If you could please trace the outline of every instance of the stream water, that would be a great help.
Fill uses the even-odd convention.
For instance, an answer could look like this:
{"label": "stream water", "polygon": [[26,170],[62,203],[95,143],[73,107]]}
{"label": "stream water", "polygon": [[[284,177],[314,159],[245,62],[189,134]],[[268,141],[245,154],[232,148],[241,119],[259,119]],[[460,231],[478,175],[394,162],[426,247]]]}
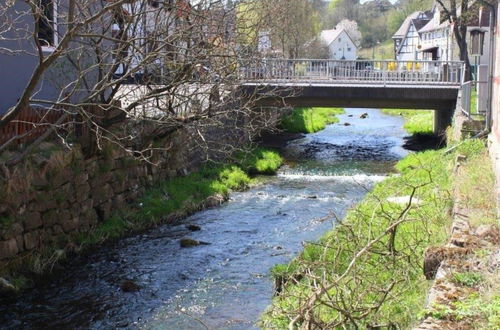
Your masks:
{"label": "stream water", "polygon": [[[166,225],[143,234],[128,238],[107,246],[89,256],[80,257],[70,263],[50,281],[13,300],[0,299],[0,328],[13,329],[106,329],[125,328],[158,329],[236,329],[254,329],[259,316],[270,303],[273,295],[273,284],[268,272],[273,265],[287,262],[300,252],[303,242],[317,239],[336,224],[330,214],[343,217],[347,209],[360,200],[373,185],[391,171],[392,165],[407,153],[402,147],[405,134],[402,118],[386,116],[377,110],[348,109],[345,115],[340,116],[340,124],[328,126],[325,130],[289,143],[283,151],[290,164],[282,168],[277,176],[266,179],[265,184],[243,192],[232,194],[229,202],[219,207],[199,212],[176,226]],[[180,248],[179,241],[184,236],[212,244],[191,248]],[[141,290],[133,293],[122,292],[119,285],[125,279],[132,280],[141,286]],[[202,231],[190,232],[185,224],[195,224],[201,227]],[[370,115],[366,120],[359,117],[366,111]]]}

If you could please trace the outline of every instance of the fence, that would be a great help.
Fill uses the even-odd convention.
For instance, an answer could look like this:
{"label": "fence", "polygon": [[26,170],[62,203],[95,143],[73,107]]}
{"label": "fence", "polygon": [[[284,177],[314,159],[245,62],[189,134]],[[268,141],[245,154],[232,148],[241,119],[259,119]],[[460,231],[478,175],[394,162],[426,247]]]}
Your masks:
{"label": "fence", "polygon": [[[0,147],[11,140],[11,145],[16,146],[29,143],[41,136],[48,130],[53,128],[53,125],[68,111],[51,108],[50,109],[34,106],[30,106],[21,110],[15,118],[0,130]],[[91,134],[91,130],[88,123],[91,121],[96,124],[106,126],[109,120],[119,118],[119,121],[124,120],[125,113],[121,111],[119,102],[114,102],[111,106],[94,104],[86,106],[84,111],[87,118],[82,118],[82,116],[76,113],[71,115],[61,123],[59,123],[57,129],[75,133],[79,137]]]}
{"label": "fence", "polygon": [[49,110],[41,107],[29,106],[30,107],[23,108],[14,119],[5,126],[0,129],[0,146],[12,140],[12,144],[17,145],[28,143],[34,140],[45,133],[53,124],[57,122],[59,118],[63,115],[64,111],[60,110]]}
{"label": "fence", "polygon": [[275,59],[263,59],[259,60],[244,61],[239,71],[240,79],[246,81],[292,81],[323,82],[353,83],[402,84],[426,84],[459,85],[462,81],[464,67],[462,62],[450,61],[383,61],[357,60],[353,61],[321,60],[297,60]]}
{"label": "fence", "polygon": [[468,81],[470,82],[463,83],[461,87],[461,102],[460,107],[461,105],[461,110],[470,120],[471,114],[471,100],[473,84],[473,81]]}

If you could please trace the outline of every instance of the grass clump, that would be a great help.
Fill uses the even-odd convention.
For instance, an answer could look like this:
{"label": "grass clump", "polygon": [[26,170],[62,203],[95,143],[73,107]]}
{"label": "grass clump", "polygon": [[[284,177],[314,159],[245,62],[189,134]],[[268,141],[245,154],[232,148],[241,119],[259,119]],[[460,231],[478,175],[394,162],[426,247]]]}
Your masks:
{"label": "grass clump", "polygon": [[281,127],[286,131],[293,133],[313,133],[324,129],[326,125],[336,123],[340,120],[335,116],[344,113],[344,109],[339,108],[315,107],[313,108],[295,108],[292,113],[284,118],[281,123]]}
{"label": "grass clump", "polygon": [[393,109],[383,109],[382,112],[386,114],[391,115],[397,116],[398,115],[402,116],[405,120],[404,128],[410,133],[415,135],[419,134],[424,135],[433,135],[434,111],[432,110],[415,110]]}
{"label": "grass clump", "polygon": [[469,145],[466,147],[473,150],[465,150],[465,147],[458,149],[460,153],[465,155],[473,152],[473,156],[468,158],[466,164],[460,167],[458,174],[455,178],[454,183],[456,191],[460,194],[463,205],[468,211],[468,220],[472,226],[478,226],[482,224],[497,224],[496,212],[495,187],[495,177],[489,155],[485,149],[484,142],[476,145]]}
{"label": "grass clump", "polygon": [[[288,328],[294,319],[293,327],[313,327],[329,329],[348,327],[368,328],[383,325],[389,328],[407,328],[418,320],[419,311],[423,312],[429,284],[423,273],[424,252],[428,246],[439,246],[446,242],[449,235],[452,181],[452,170],[457,152],[475,157],[485,149],[476,141],[467,141],[453,154],[445,154],[441,151],[435,150],[410,155],[398,163],[396,167],[399,173],[376,185],[363,201],[350,211],[342,222],[318,241],[306,244],[304,250],[288,267],[280,266],[271,272],[276,276],[293,276],[294,281],[287,281],[280,295],[273,300],[273,304],[262,317],[262,328]],[[406,197],[414,202],[394,203],[390,197]]]}
{"label": "grass clump", "polygon": [[272,150],[260,148],[256,148],[249,152],[243,152],[237,155],[237,161],[240,167],[245,171],[251,174],[264,174],[271,175],[276,173],[279,168],[283,163],[283,159],[278,152]]}
{"label": "grass clump", "polygon": [[457,273],[453,274],[453,281],[458,284],[469,287],[474,287],[476,286],[484,280],[483,276],[481,273],[473,272],[466,272],[462,273]]}
{"label": "grass clump", "polygon": [[500,295],[496,294],[491,297],[486,297],[475,293],[462,300],[456,301],[449,305],[437,304],[432,306],[428,312],[427,315],[440,320],[457,321],[466,321],[469,327],[475,329],[500,329]]}

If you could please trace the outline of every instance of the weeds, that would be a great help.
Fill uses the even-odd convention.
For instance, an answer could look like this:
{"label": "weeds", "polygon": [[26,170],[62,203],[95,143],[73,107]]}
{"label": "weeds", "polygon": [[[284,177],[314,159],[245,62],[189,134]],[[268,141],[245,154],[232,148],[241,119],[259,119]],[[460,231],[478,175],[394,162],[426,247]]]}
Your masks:
{"label": "weeds", "polygon": [[410,133],[414,134],[433,135],[434,111],[432,110],[415,110],[393,109],[382,109],[383,113],[390,115],[398,116],[402,116],[405,120],[404,128]]}
{"label": "weeds", "polygon": [[335,116],[344,113],[344,109],[338,108],[327,108],[318,107],[314,108],[295,108],[291,115],[287,116],[282,120],[281,127],[286,131],[293,133],[313,133],[324,129],[326,125],[336,123],[340,120]]}
{"label": "weeds", "polygon": [[473,272],[466,272],[462,273],[457,273],[453,274],[453,281],[458,284],[468,287],[474,287],[481,283],[484,279],[482,274],[481,273]]}
{"label": "weeds", "polygon": [[266,174],[270,175],[275,174],[284,161],[278,152],[266,149],[260,148],[256,148],[249,152],[245,153],[240,153],[236,156],[237,162],[242,169],[247,172],[251,174]]}

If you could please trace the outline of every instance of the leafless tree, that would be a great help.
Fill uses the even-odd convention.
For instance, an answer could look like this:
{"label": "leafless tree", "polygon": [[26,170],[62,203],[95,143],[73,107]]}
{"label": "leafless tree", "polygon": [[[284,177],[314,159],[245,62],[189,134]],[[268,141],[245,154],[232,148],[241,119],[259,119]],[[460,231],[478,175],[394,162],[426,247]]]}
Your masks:
{"label": "leafless tree", "polygon": [[[55,112],[63,114],[54,122],[43,121],[33,125],[33,129],[41,125],[51,126],[49,130],[27,148],[23,154],[7,161],[7,165],[19,162],[36,144],[51,135],[56,134],[70,148],[70,139],[83,135],[91,150],[106,141],[117,145],[129,153],[147,159],[153,148],[153,140],[190,125],[222,125],[223,118],[243,116],[251,117],[256,95],[242,96],[239,89],[238,72],[241,68],[241,49],[238,42],[246,32],[237,28],[237,20],[243,20],[251,14],[236,16],[235,7],[221,0],[202,0],[191,3],[187,0],[168,1],[164,0],[36,0],[14,1],[7,0],[0,4],[0,56],[17,56],[25,58],[33,64],[33,70],[20,94],[17,102],[0,118],[0,130],[16,120],[24,109],[35,106],[44,110],[42,117]],[[9,148],[18,136],[0,146],[0,151]],[[203,129],[193,129],[194,134],[203,142]],[[256,56],[256,52],[248,54],[244,56]]]}

